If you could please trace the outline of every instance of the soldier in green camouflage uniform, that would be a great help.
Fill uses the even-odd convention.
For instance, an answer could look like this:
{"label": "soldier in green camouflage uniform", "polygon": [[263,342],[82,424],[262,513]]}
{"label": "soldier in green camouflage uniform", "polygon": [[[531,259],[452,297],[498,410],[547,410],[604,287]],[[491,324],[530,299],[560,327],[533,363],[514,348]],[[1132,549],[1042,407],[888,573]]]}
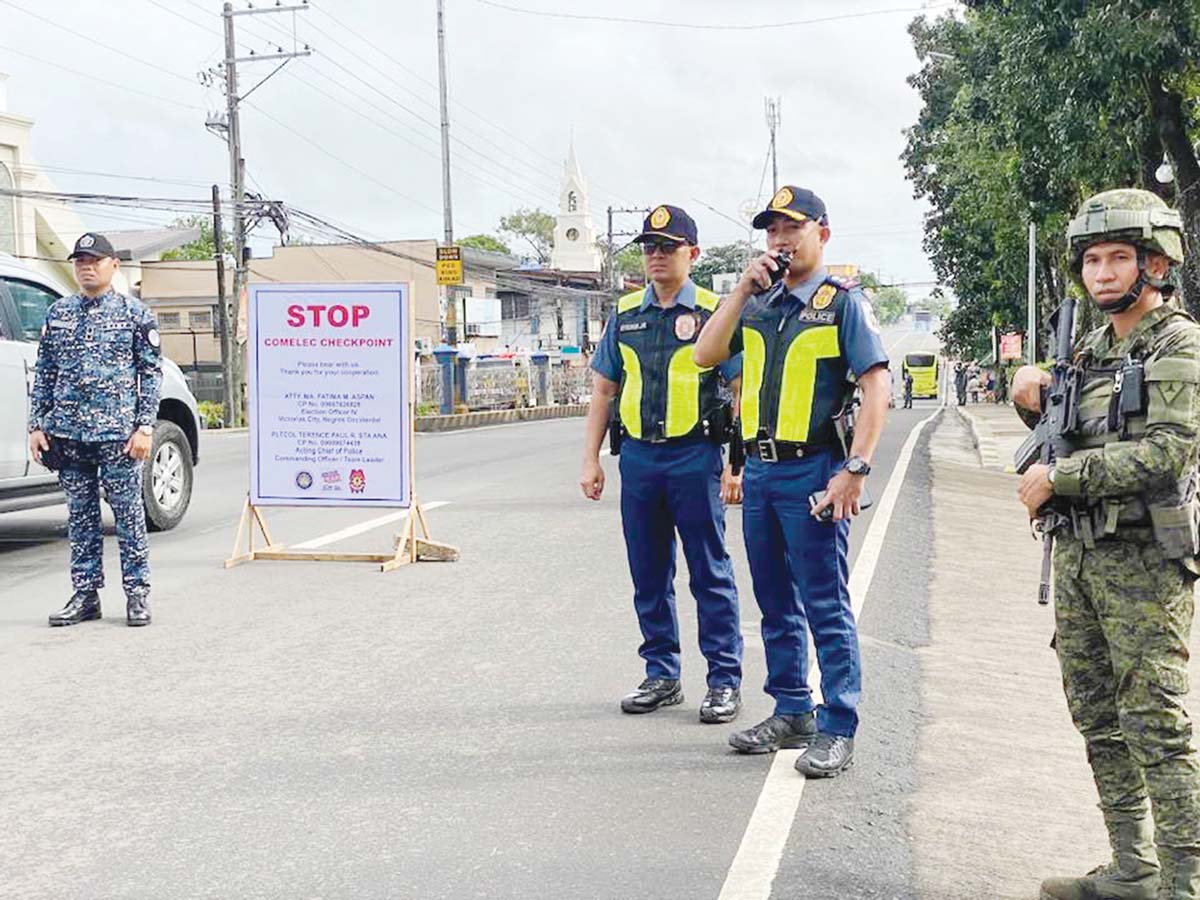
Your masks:
{"label": "soldier in green camouflage uniform", "polygon": [[[1197,450],[1200,437],[1200,325],[1170,301],[1169,266],[1183,261],[1182,228],[1178,213],[1149,191],[1119,190],[1102,193],[1083,205],[1067,231],[1075,275],[1110,321],[1078,343],[1076,362],[1083,370],[1078,423],[1071,440],[1076,452],[1050,466],[1034,465],[1022,478],[1020,494],[1031,514],[1051,497],[1070,507],[1072,525],[1056,534],[1054,578],[1058,656],[1071,715],[1085,742],[1114,852],[1112,862],[1080,878],[1051,878],[1042,883],[1042,899],[1137,898],[1168,900],[1200,897],[1200,767],[1183,699],[1188,689],[1189,638],[1193,619],[1193,586],[1197,573]],[[1014,383],[1014,397],[1027,424],[1037,421],[1038,388],[1049,376],[1026,366]]]}

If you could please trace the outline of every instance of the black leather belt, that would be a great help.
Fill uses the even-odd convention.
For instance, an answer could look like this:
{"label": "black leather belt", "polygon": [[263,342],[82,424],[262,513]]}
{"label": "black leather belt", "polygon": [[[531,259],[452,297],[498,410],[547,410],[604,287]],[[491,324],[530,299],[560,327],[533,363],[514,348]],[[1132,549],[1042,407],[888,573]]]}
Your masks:
{"label": "black leather belt", "polygon": [[745,442],[745,448],[747,456],[754,457],[769,463],[803,458],[821,452],[831,450],[838,445],[831,443],[813,443],[781,441],[770,438],[758,438],[760,439]]}

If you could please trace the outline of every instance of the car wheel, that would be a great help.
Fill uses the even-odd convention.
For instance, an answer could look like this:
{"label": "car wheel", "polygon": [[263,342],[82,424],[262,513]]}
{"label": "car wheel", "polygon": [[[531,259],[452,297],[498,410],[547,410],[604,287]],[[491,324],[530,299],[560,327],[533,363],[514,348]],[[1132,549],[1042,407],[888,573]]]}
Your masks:
{"label": "car wheel", "polygon": [[150,458],[144,468],[142,489],[148,531],[165,531],[174,528],[182,519],[190,503],[193,481],[191,450],[184,432],[172,422],[160,420],[155,424]]}

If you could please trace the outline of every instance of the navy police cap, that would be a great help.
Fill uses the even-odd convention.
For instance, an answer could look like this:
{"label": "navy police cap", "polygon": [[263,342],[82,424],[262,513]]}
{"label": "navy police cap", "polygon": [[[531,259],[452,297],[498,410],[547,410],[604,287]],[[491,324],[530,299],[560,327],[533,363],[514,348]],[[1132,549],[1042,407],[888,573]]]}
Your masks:
{"label": "navy police cap", "polygon": [[660,205],[652,210],[644,220],[641,234],[634,238],[634,243],[643,243],[654,238],[664,238],[691,245],[698,245],[698,236],[696,223],[687,212],[678,207],[670,205]]}
{"label": "navy police cap", "polygon": [[757,229],[765,229],[775,215],[782,215],[799,222],[816,221],[821,224],[827,224],[827,214],[824,202],[811,191],[791,185],[785,185],[778,190],[766,209],[756,215],[752,222],[752,226]]}
{"label": "navy police cap", "polygon": [[95,233],[85,233],[76,241],[73,252],[69,255],[68,260],[73,260],[79,257],[88,256],[98,258],[110,257],[116,258],[117,254],[110,242],[105,236]]}

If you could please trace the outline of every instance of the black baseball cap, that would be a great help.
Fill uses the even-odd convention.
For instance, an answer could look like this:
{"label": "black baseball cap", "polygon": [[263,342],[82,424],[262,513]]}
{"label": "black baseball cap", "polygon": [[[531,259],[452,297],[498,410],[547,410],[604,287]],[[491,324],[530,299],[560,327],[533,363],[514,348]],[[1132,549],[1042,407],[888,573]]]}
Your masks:
{"label": "black baseball cap", "polygon": [[107,238],[100,234],[88,232],[82,235],[76,242],[73,250],[67,260],[73,260],[79,257],[88,256],[99,258],[109,257],[117,259],[117,253]]}
{"label": "black baseball cap", "polygon": [[687,212],[678,207],[670,205],[659,205],[644,219],[642,233],[633,239],[633,243],[643,243],[656,237],[668,239],[692,245],[698,245],[698,235],[696,223]]}
{"label": "black baseball cap", "polygon": [[755,216],[751,225],[757,229],[765,229],[774,215],[782,215],[799,222],[816,221],[821,224],[827,224],[827,214],[824,202],[811,191],[792,185],[785,185],[777,191],[767,208]]}

